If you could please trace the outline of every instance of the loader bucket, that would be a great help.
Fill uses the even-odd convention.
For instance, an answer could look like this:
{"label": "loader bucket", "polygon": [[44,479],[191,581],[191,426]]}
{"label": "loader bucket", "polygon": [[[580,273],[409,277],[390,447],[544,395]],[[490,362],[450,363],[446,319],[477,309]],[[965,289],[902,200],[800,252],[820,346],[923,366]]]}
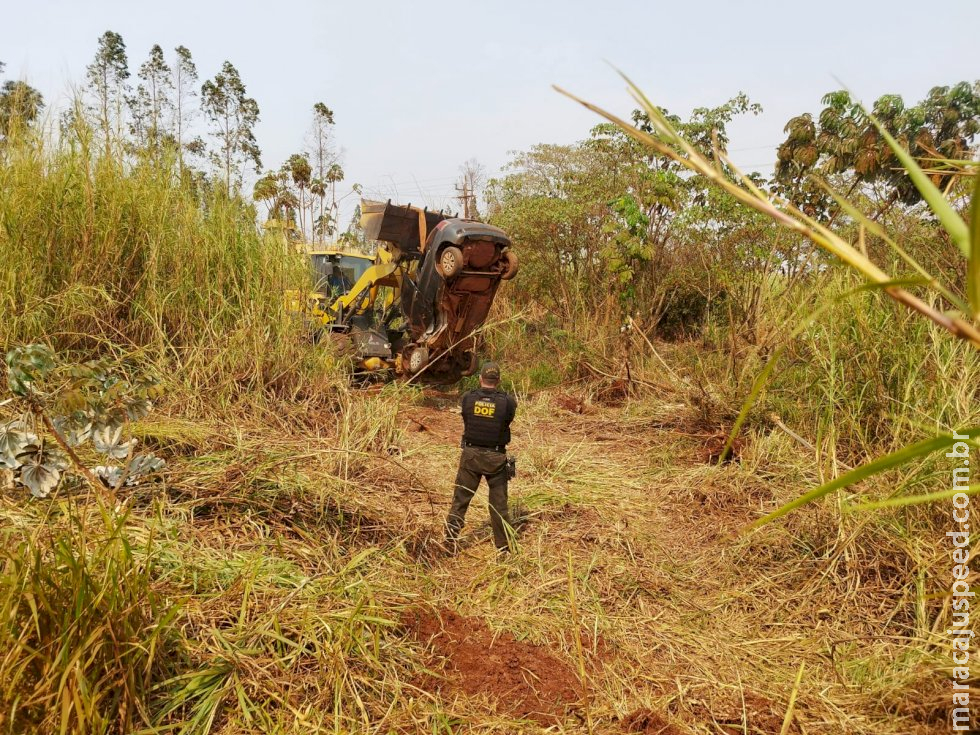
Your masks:
{"label": "loader bucket", "polygon": [[361,200],[361,226],[367,240],[378,240],[392,243],[404,252],[419,252],[424,245],[424,239],[439,222],[447,218],[443,212],[434,212],[410,206],[395,205],[390,202],[381,202]]}

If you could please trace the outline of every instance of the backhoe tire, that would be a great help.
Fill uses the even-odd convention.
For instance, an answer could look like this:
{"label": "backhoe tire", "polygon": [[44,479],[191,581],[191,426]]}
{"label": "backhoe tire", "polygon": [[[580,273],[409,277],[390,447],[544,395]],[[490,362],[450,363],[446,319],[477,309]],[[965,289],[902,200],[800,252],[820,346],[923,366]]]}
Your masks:
{"label": "backhoe tire", "polygon": [[511,280],[516,276],[519,270],[519,264],[517,256],[513,251],[507,250],[502,255],[502,260],[504,261],[505,267],[501,275],[501,280]]}
{"label": "backhoe tire", "polygon": [[463,267],[463,256],[462,252],[459,248],[452,246],[448,246],[439,254],[436,269],[443,278],[447,280],[452,279],[462,271]]}
{"label": "backhoe tire", "polygon": [[428,363],[428,350],[425,346],[417,345],[411,345],[405,349],[402,355],[402,365],[404,372],[410,375],[415,375],[425,368]]}

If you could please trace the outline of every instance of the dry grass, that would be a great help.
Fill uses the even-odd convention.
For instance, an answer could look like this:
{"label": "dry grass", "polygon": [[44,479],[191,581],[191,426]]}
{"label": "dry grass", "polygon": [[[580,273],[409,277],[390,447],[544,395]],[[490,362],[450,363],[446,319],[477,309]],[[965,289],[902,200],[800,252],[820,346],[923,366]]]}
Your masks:
{"label": "dry grass", "polygon": [[[312,348],[282,309],[282,292],[298,274],[280,252],[261,240],[245,204],[205,195],[163,172],[98,161],[90,151],[38,142],[8,151],[0,169],[0,299],[11,316],[0,325],[0,344],[40,340],[81,355],[116,355],[156,369],[168,391],[163,407],[133,429],[144,445],[169,460],[163,480],[124,493],[117,507],[102,507],[79,487],[65,486],[53,500],[28,501],[20,491],[4,490],[0,502],[0,731],[7,733],[371,733],[658,732],[662,735],[780,733],[802,663],[803,672],[787,732],[926,735],[943,724],[946,652],[933,632],[944,630],[942,522],[930,507],[847,516],[832,498],[739,540],[738,529],[839,470],[918,434],[975,420],[980,359],[927,326],[881,309],[874,294],[841,305],[791,344],[758,417],[753,415],[737,463],[710,465],[764,354],[754,348],[729,361],[722,340],[656,346],[585,310],[568,326],[501,300],[487,352],[501,355],[523,400],[514,432],[520,475],[512,487],[520,551],[501,562],[491,548],[484,492],[471,511],[463,553],[450,559],[437,550],[458,454],[457,396],[395,385],[352,392],[324,349]],[[485,635],[535,647],[576,677],[581,701],[561,704],[557,724],[517,720],[487,694],[467,693],[456,678],[459,661],[440,661],[403,623],[422,609],[433,620],[461,614]],[[928,465],[861,492],[873,496],[935,484],[938,467]],[[801,306],[774,297],[766,320],[778,327]],[[833,277],[815,285],[813,298],[831,298],[854,285]],[[771,410],[812,442],[808,450],[764,418]],[[627,353],[634,382],[623,381]]]}
{"label": "dry grass", "polygon": [[[940,713],[930,697],[942,684],[916,631],[915,565],[883,520],[841,519],[832,501],[736,542],[728,534],[813,480],[782,433],[756,436],[739,463],[717,468],[700,462],[702,438],[690,432],[689,417],[650,400],[571,414],[546,393],[524,401],[514,432],[521,470],[511,495],[521,518],[518,553],[502,563],[493,558],[483,496],[471,509],[462,554],[450,559],[435,552],[457,454],[451,397],[393,389],[367,394],[314,420],[301,411],[276,423],[261,415],[194,425],[161,418],[144,432],[171,460],[165,481],[139,490],[106,519],[85,499],[32,504],[7,493],[0,513],[6,553],[26,542],[48,573],[57,575],[58,541],[71,538],[80,576],[117,582],[117,594],[102,586],[86,624],[104,647],[135,645],[131,690],[111,698],[122,657],[64,662],[48,650],[74,639],[79,651],[96,651],[94,640],[74,638],[71,616],[52,619],[37,633],[15,553],[4,569],[5,611],[18,610],[22,646],[4,639],[3,678],[26,663],[39,677],[5,693],[3,728],[9,732],[56,732],[65,706],[68,731],[279,732],[536,732],[545,725],[508,719],[490,699],[465,695],[450,683],[436,688],[423,673],[431,659],[400,623],[409,609],[442,609],[485,620],[491,629],[543,647],[576,672],[583,663],[593,732],[622,732],[627,716],[646,707],[680,733],[778,733],[801,661],[806,664],[790,733],[935,733]],[[554,732],[588,732],[584,701],[572,706]],[[63,576],[31,587],[70,596]],[[902,695],[912,688],[925,696],[911,703]],[[81,718],[71,701],[89,701]],[[31,696],[44,705],[26,712]]]}

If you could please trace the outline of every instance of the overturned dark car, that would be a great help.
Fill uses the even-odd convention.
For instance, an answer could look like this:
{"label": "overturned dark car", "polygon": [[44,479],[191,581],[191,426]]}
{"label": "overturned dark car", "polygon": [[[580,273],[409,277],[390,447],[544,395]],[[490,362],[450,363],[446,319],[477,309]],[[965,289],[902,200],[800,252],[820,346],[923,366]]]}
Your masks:
{"label": "overturned dark car", "polygon": [[506,233],[491,225],[414,207],[366,201],[362,201],[362,223],[366,236],[386,244],[397,270],[398,293],[397,298],[404,320],[403,333],[391,341],[400,372],[440,382],[451,382],[477,371],[481,327],[485,322],[501,281],[515,278],[519,263]]}

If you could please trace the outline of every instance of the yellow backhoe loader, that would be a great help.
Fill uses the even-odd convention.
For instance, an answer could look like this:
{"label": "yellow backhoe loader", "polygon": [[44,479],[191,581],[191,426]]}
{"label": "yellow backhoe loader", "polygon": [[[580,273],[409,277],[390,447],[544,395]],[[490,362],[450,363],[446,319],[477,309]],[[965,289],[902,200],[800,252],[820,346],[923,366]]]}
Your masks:
{"label": "yellow backhoe loader", "polygon": [[514,278],[519,266],[507,235],[497,227],[412,206],[361,200],[362,226],[367,238],[379,242],[375,257],[329,249],[309,253],[318,284],[304,305],[294,296],[293,310],[301,310],[320,334],[328,333],[341,350],[352,357],[359,372],[392,372],[437,382],[453,382],[476,371],[478,363],[479,330],[485,322],[500,282]]}

